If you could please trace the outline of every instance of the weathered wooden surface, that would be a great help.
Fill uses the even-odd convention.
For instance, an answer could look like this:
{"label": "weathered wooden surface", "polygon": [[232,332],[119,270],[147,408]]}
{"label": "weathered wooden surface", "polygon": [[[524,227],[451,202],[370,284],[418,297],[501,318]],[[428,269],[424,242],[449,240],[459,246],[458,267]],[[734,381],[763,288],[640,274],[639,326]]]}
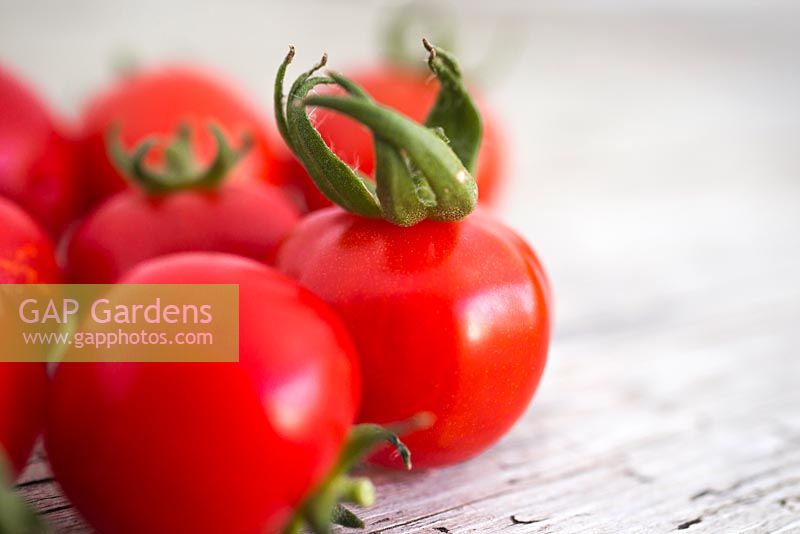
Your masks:
{"label": "weathered wooden surface", "polygon": [[[550,362],[534,404],[513,432],[486,454],[460,466],[405,476],[378,471],[380,504],[364,513],[369,532],[469,532],[580,533],[655,532],[800,533],[800,105],[800,73],[795,52],[800,46],[800,16],[790,2],[681,3],[655,12],[618,2],[569,9],[530,3],[498,2],[499,16],[525,30],[530,39],[525,50],[502,51],[519,55],[516,70],[491,90],[495,106],[509,125],[513,181],[504,214],[540,251],[554,282],[559,317]],[[142,44],[145,57],[190,49],[235,73],[261,94],[267,96],[272,69],[289,40],[297,44],[301,59],[310,61],[324,47],[345,63],[363,53],[371,36],[342,28],[349,19],[362,28],[375,17],[375,9],[356,4],[287,6],[284,25],[269,8],[242,3],[212,15],[196,13],[198,33],[217,25],[232,37],[219,47],[194,34],[179,40],[178,24],[169,21],[187,13],[184,6],[143,5],[143,12],[159,12],[163,27],[151,29],[150,18],[131,10],[124,26],[86,0],[78,10],[86,23],[104,21],[91,42],[100,50],[122,43]],[[50,42],[64,45],[53,51],[23,29],[44,7],[17,7],[0,32],[0,56],[20,65],[66,108],[99,76],[105,56],[75,59],[80,76],[58,61],[85,48],[85,29],[62,27],[66,3],[43,21]],[[48,475],[46,464],[38,457],[25,474],[18,490],[66,534],[87,531]],[[473,30],[492,17],[477,8],[465,8],[464,19]],[[291,28],[302,17],[310,30],[301,34]],[[245,19],[238,35],[236,17]]]}

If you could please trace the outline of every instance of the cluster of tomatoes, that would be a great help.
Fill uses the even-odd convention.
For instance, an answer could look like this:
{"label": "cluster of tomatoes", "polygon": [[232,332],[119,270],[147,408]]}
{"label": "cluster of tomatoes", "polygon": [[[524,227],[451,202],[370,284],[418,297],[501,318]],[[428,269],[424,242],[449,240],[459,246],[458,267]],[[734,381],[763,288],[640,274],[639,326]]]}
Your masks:
{"label": "cluster of tomatoes", "polygon": [[[358,527],[358,521],[340,502],[369,504],[371,486],[344,473],[364,451],[387,437],[401,449],[378,449],[368,461],[391,467],[403,466],[407,451],[384,426],[397,422],[416,467],[429,468],[465,461],[483,451],[505,434],[528,405],[543,371],[550,331],[550,292],[541,265],[524,240],[482,208],[470,214],[477,180],[482,204],[496,192],[503,164],[496,125],[463,106],[459,70],[449,54],[428,45],[432,70],[385,65],[342,76],[320,77],[310,70],[296,81],[289,98],[302,98],[284,108],[283,77],[293,52],[280,68],[276,93],[277,130],[269,125],[261,110],[218,75],[186,66],[138,70],[91,97],[76,127],[66,130],[22,81],[0,69],[0,283],[143,283],[239,284],[239,363],[65,363],[49,369],[43,364],[0,363],[0,448],[14,475],[21,471],[40,432],[57,482],[86,521],[100,533],[252,533],[296,530],[301,523],[326,532],[331,521]],[[477,163],[466,156],[461,130],[471,132]],[[336,89],[312,94],[319,84],[340,86]]]}

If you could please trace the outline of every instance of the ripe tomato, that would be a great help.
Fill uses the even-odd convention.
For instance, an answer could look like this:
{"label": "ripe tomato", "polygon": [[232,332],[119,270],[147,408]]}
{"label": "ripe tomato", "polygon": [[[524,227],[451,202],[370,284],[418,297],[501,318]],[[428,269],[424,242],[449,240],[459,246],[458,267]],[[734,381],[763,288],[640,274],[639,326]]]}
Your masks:
{"label": "ripe tomato", "polygon": [[26,213],[20,207],[9,201],[0,197],[0,284],[46,283],[58,283],[60,276],[60,272],[56,263],[52,243],[41,227]]}
{"label": "ripe tomato", "polygon": [[[0,366],[0,448],[8,457],[15,473],[22,471],[29,457],[35,441],[43,425],[47,386],[46,366],[42,363],[16,363],[2,362]],[[60,276],[54,258],[52,245],[42,229],[22,210],[7,200],[0,199],[0,284],[35,283],[58,283]]]}
{"label": "ripe tomato", "polygon": [[280,241],[296,223],[299,216],[293,205],[277,190],[265,184],[253,183],[233,183],[224,185],[217,190],[187,190],[163,196],[153,197],[139,191],[129,190],[118,193],[105,202],[76,229],[68,248],[68,271],[70,280],[76,283],[110,283],[141,261],[170,253],[189,251],[209,251],[226,252],[264,261],[272,257]]}
{"label": "ripe tomato", "polygon": [[[225,176],[229,167],[236,164],[237,155],[228,148],[223,133],[218,131],[220,137],[217,157],[207,170],[197,174],[185,184],[176,186],[168,172],[162,175],[135,176],[142,181],[143,190],[130,189],[119,192],[103,203],[81,223],[71,238],[67,252],[69,279],[76,283],[111,283],[130,268],[144,260],[171,253],[194,251],[226,252],[264,261],[272,258],[279,243],[298,220],[299,215],[294,205],[279,189],[256,180],[232,182]],[[184,158],[178,169],[190,169],[196,166],[191,161],[189,134],[185,129],[172,145],[173,159]],[[202,179],[215,169],[219,171],[211,184],[202,185]],[[129,165],[129,171],[135,172],[132,158],[121,162]],[[141,162],[147,157],[145,152],[137,156]],[[221,155],[231,153],[232,160],[228,161]],[[184,178],[182,170],[172,177]],[[167,187],[165,191],[147,189]]]}
{"label": "ripe tomato", "polygon": [[0,458],[3,453],[8,457],[14,473],[20,473],[29,459],[35,441],[43,427],[46,403],[48,381],[45,363],[15,363],[5,362],[0,364]]}
{"label": "ripe tomato", "polygon": [[12,199],[31,214],[56,239],[68,223],[72,221],[81,206],[79,185],[76,180],[73,142],[66,139],[59,129],[46,106],[30,89],[4,69],[0,68],[0,195]]}
{"label": "ripe tomato", "polygon": [[[265,120],[255,106],[235,87],[228,85],[217,74],[185,66],[168,66],[162,68],[143,70],[120,79],[112,86],[94,97],[87,106],[82,116],[81,139],[82,167],[87,176],[92,196],[92,205],[116,192],[126,188],[127,182],[114,166],[108,157],[105,140],[110,129],[119,125],[123,144],[130,147],[152,134],[171,135],[182,124],[186,124],[198,135],[196,148],[202,164],[207,163],[215,153],[214,139],[204,128],[211,120],[236,137],[247,131],[254,138],[253,148],[237,169],[235,174],[269,180],[273,169],[273,152],[269,142]],[[153,158],[158,160],[159,154],[154,151]]]}
{"label": "ripe tomato", "polygon": [[160,258],[138,265],[120,283],[239,283],[239,363],[68,363],[60,365],[55,374],[46,430],[46,448],[56,477],[71,501],[98,532],[118,534],[247,533],[274,532],[284,524],[303,497],[328,472],[354,419],[359,395],[359,380],[352,344],[341,322],[324,303],[283,275],[251,260],[225,254],[193,253]]}
{"label": "ripe tomato", "polygon": [[[418,467],[440,466],[465,460],[483,451],[501,437],[521,415],[534,394],[545,364],[550,332],[550,300],[547,279],[536,256],[520,237],[490,216],[479,211],[456,223],[424,221],[406,229],[379,219],[362,218],[335,207],[316,212],[300,222],[278,251],[277,266],[334,307],[351,332],[360,358],[364,388],[359,421],[381,423],[406,419],[420,412],[431,412],[436,422],[431,428],[404,437]],[[378,461],[394,465],[396,461],[385,455]]]}
{"label": "ripe tomato", "polygon": [[[397,110],[417,122],[422,122],[433,105],[439,88],[438,82],[428,71],[398,66],[385,66],[353,73],[349,78],[364,89],[374,100]],[[343,115],[326,109],[318,108],[312,117],[315,126],[328,146],[349,165],[368,175],[373,176],[375,165],[373,141],[371,133],[357,122]],[[500,130],[487,105],[480,104],[484,124],[483,139],[479,156],[476,177],[479,186],[481,202],[490,203],[495,196],[502,180],[504,162],[503,145]],[[278,175],[284,185],[297,192],[310,211],[330,206],[331,202],[323,196],[309,177],[302,164],[284,147],[283,153],[282,170]]]}

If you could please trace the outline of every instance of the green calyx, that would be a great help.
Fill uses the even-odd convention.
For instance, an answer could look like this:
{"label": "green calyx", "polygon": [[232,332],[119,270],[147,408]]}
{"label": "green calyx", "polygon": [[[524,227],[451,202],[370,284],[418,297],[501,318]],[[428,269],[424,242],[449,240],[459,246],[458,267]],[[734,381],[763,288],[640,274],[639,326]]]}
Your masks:
{"label": "green calyx", "polygon": [[[452,221],[462,219],[474,210],[477,202],[477,186],[472,175],[482,135],[481,117],[464,84],[456,61],[450,54],[423,41],[429,53],[428,65],[440,81],[440,91],[424,126],[391,109],[376,103],[361,87],[340,74],[332,72],[325,76],[314,76],[326,63],[326,57],[295,81],[284,104],[283,88],[286,69],[295,54],[292,47],[279,69],[275,85],[275,112],[279,130],[289,146],[304,165],[318,187],[327,198],[347,210],[371,218],[382,218],[401,226],[411,226],[425,219]],[[352,169],[330,150],[314,127],[306,110],[310,106],[325,107],[347,115],[370,129],[373,135],[376,153],[375,184]],[[310,91],[323,84],[334,84],[345,90],[346,96],[312,95]]]}
{"label": "green calyx", "polygon": [[387,442],[394,446],[401,457],[406,468],[411,470],[411,459],[409,450],[392,430],[373,424],[361,424],[352,428],[344,447],[335,466],[325,479],[309,496],[298,510],[285,530],[283,534],[297,534],[305,526],[315,534],[327,534],[331,533],[332,523],[351,528],[364,528],[364,523],[357,515],[342,505],[348,503],[364,507],[371,506],[375,500],[375,488],[367,478],[349,476],[348,472],[361,460],[382,443]]}
{"label": "green calyx", "polygon": [[144,162],[150,151],[159,141],[153,137],[144,139],[128,154],[122,142],[119,127],[112,128],[107,137],[107,147],[112,160],[119,171],[144,190],[151,194],[165,194],[179,190],[196,188],[214,189],[221,183],[230,171],[252,147],[253,141],[251,135],[244,135],[239,148],[235,149],[231,147],[220,127],[212,123],[208,127],[215,141],[217,149],[215,159],[204,169],[200,169],[193,155],[190,128],[184,124],[180,126],[173,140],[165,147],[163,168],[158,171],[150,167]]}
{"label": "green calyx", "polygon": [[27,505],[11,488],[12,482],[9,469],[2,450],[0,450],[0,534],[50,534],[52,531],[46,523],[36,514]]}

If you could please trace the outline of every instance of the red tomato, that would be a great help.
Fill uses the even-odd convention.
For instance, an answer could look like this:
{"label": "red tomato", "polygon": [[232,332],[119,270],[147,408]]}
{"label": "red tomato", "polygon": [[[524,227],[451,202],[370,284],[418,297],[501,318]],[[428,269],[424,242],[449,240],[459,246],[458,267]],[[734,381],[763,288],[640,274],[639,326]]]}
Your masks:
{"label": "red tomato", "polygon": [[133,190],[122,191],[105,202],[78,227],[69,244],[67,256],[69,279],[76,283],[111,283],[133,266],[144,260],[171,253],[190,251],[212,251],[232,253],[262,261],[272,258],[279,243],[296,223],[299,217],[296,208],[281,192],[271,186],[256,182],[226,183],[212,191],[188,189],[160,196],[149,196],[144,192]]}
{"label": "red tomato", "polygon": [[55,238],[75,216],[81,206],[78,183],[76,182],[74,160],[74,145],[60,133],[48,109],[31,90],[7,71],[0,68],[0,195],[12,199],[26,210]]}
{"label": "red tomato", "polygon": [[60,276],[60,272],[56,263],[52,243],[41,227],[26,213],[18,206],[7,200],[0,198],[0,284],[45,283],[58,283]]}
{"label": "red tomato", "polygon": [[[21,472],[29,457],[35,441],[43,425],[47,386],[46,365],[39,363],[0,363],[0,449],[8,456],[15,473]],[[52,246],[44,232],[30,217],[19,208],[6,200],[0,198],[0,284],[31,283],[59,283],[59,273],[54,259]]]}
{"label": "red tomato", "polygon": [[[433,427],[403,437],[414,455],[414,466],[427,467],[445,465],[468,459],[495,443],[521,415],[534,394],[545,364],[550,332],[550,300],[547,279],[534,253],[517,235],[485,213],[478,212],[457,223],[425,222],[404,229],[382,220],[362,218],[332,207],[309,215],[289,236],[277,254],[277,266],[333,306],[350,329],[360,357],[364,387],[359,421],[381,423],[403,420],[422,412],[430,412],[437,418]],[[385,454],[379,461],[396,466],[396,460]]]}
{"label": "red tomato", "polygon": [[341,322],[325,304],[288,278],[249,259],[222,254],[197,253],[175,255],[146,262],[129,273],[120,283],[239,283],[239,363],[69,363],[60,365],[55,374],[46,431],[46,448],[57,480],[79,511],[98,532],[115,534],[256,533],[277,531],[303,497],[329,471],[355,417],[359,395],[359,380],[352,344]]}
{"label": "red tomato", "polygon": [[[355,73],[347,76],[359,85],[375,100],[399,111],[418,122],[424,121],[437,96],[438,82],[429,72],[408,68],[387,66]],[[373,176],[375,162],[372,136],[366,128],[342,114],[319,108],[312,116],[315,126],[325,141],[344,162],[368,175]],[[484,124],[483,139],[477,165],[476,179],[479,186],[481,202],[492,202],[501,182],[504,162],[503,145],[499,129],[486,105],[480,105]],[[283,170],[278,175],[284,185],[299,193],[309,210],[315,210],[332,205],[314,185],[301,163],[284,147],[282,164]]]}
{"label": "red tomato", "polygon": [[20,473],[29,459],[35,441],[42,429],[44,421],[48,381],[45,363],[10,363],[0,363],[0,453],[5,453],[10,461],[14,473]]}
{"label": "red tomato", "polygon": [[227,85],[219,75],[181,65],[150,70],[144,70],[122,78],[114,85],[93,98],[83,113],[81,143],[84,169],[91,188],[93,204],[126,187],[126,181],[109,160],[106,149],[106,135],[113,126],[120,125],[123,143],[130,148],[152,134],[172,135],[181,124],[187,124],[197,135],[196,146],[201,163],[205,164],[214,156],[216,148],[212,137],[206,130],[207,122],[213,121],[237,138],[246,131],[254,137],[254,147],[236,170],[236,174],[269,180],[273,170],[273,153],[269,143],[265,120],[254,105],[234,87]]}

